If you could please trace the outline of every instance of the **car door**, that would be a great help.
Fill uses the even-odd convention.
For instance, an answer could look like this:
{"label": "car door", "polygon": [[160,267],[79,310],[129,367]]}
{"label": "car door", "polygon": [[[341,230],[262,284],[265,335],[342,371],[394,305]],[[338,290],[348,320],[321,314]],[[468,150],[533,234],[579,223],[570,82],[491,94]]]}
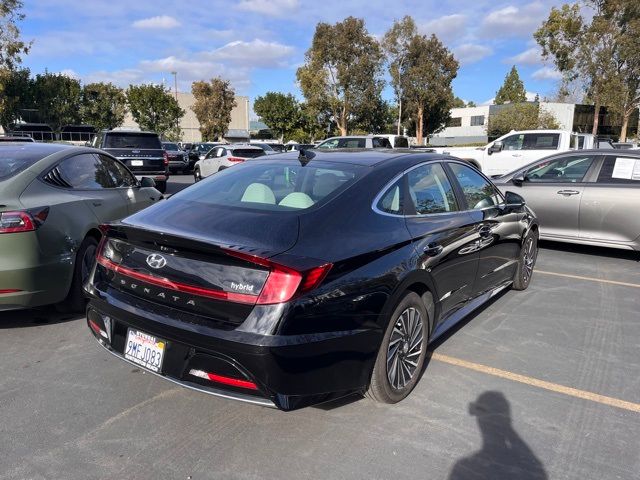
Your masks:
{"label": "car door", "polygon": [[114,184],[106,164],[102,162],[99,156],[91,153],[83,153],[68,157],[59,163],[56,169],[61,178],[70,188],[72,194],[86,203],[94,213],[100,223],[109,222],[123,218],[128,215],[128,209],[126,201]]}
{"label": "car door", "polygon": [[596,182],[585,184],[580,210],[580,238],[591,239],[619,243],[631,242],[640,237],[640,216],[637,212],[640,201],[640,157],[626,156],[622,154],[610,154],[601,159],[601,164]]}
{"label": "car door", "polygon": [[408,195],[405,195],[407,207],[406,224],[414,243],[420,266],[430,272],[434,280],[436,300],[440,302],[441,308],[440,318],[444,320],[447,314],[461,307],[470,299],[478,265],[478,257],[477,249],[472,248],[477,237],[472,220],[468,214],[461,211],[452,186],[441,163],[428,163],[414,167],[405,174]]}
{"label": "car door", "polygon": [[482,163],[482,170],[487,176],[500,175],[510,171],[515,170],[518,166],[522,165],[524,138],[524,134],[515,134],[505,137],[502,141],[503,146],[502,150],[493,152],[488,148],[486,155]]}
{"label": "car door", "polygon": [[577,238],[580,234],[580,214],[582,197],[586,186],[585,180],[587,175],[594,166],[597,155],[577,152],[554,157],[550,159],[540,161],[524,173],[524,182],[518,187],[514,186],[513,191],[521,195],[536,214],[540,223],[540,234],[548,237],[554,237]]}
{"label": "car door", "polygon": [[473,288],[473,296],[481,295],[513,279],[519,257],[521,242],[521,226],[520,221],[524,215],[523,211],[517,212],[511,211],[505,208],[503,197],[492,183],[475,169],[457,162],[448,162],[447,166],[452,177],[454,177],[463,206],[469,213],[475,235],[473,239],[475,247],[479,253],[477,273],[475,277]]}
{"label": "car door", "polygon": [[218,161],[217,158],[220,152],[221,148],[216,146],[206,153],[205,158],[201,162],[201,174],[206,177],[211,175],[217,171],[217,165]]}
{"label": "car door", "polygon": [[100,159],[106,166],[115,187],[124,199],[127,206],[128,214],[132,214],[154,203],[162,198],[162,194],[154,187],[142,187],[130,171],[120,162],[106,155],[99,155]]}

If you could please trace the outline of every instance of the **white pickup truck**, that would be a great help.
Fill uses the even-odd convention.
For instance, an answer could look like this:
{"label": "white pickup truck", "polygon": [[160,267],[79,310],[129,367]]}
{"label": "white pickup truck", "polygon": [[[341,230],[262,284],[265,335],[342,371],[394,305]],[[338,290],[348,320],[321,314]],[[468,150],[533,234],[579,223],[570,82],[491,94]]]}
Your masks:
{"label": "white pickup truck", "polygon": [[544,157],[563,151],[598,148],[596,136],[588,134],[579,134],[561,130],[528,130],[524,131],[513,131],[499,138],[483,147],[454,147],[436,148],[435,152],[451,155],[467,161],[475,166],[488,176],[498,176],[512,171]]}

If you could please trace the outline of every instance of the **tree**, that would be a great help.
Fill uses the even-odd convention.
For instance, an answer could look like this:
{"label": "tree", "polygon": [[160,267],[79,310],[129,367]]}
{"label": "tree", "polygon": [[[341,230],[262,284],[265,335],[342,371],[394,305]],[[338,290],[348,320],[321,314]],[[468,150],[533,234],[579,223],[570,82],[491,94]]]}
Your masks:
{"label": "tree", "polygon": [[5,131],[9,131],[14,123],[20,119],[20,109],[32,105],[33,83],[30,77],[30,71],[27,69],[15,69],[13,70],[6,70],[0,77],[0,110],[0,124]]}
{"label": "tree", "polygon": [[487,132],[489,137],[493,138],[501,136],[513,130],[557,129],[559,128],[558,122],[554,115],[540,107],[535,103],[518,103],[506,105],[490,116]]}
{"label": "tree", "polygon": [[433,35],[429,37],[417,35],[410,42],[406,63],[403,67],[404,89],[406,99],[415,121],[417,143],[422,145],[423,135],[436,132],[443,128],[449,116],[449,112],[454,100],[451,83],[456,76],[459,66],[452,53]]}
{"label": "tree", "polygon": [[200,131],[204,141],[213,141],[223,137],[227,131],[231,120],[231,112],[236,105],[235,96],[235,92],[229,81],[217,77],[210,80],[210,82],[199,81],[192,83],[192,92],[195,98],[195,103],[191,108],[194,112],[200,124]]}
{"label": "tree", "polygon": [[331,25],[324,23],[317,23],[311,48],[305,53],[305,64],[297,70],[297,79],[306,101],[312,109],[318,112],[326,112],[331,115],[342,135],[347,135],[350,127],[377,108],[384,82],[380,79],[382,64],[382,53],[376,40],[367,32],[363,20],[349,17],[342,22]]}
{"label": "tree", "polygon": [[452,108],[463,108],[467,106],[467,105],[464,100],[456,96],[455,96],[452,103]]}
{"label": "tree", "polygon": [[122,125],[127,111],[126,104],[126,97],[124,91],[111,83],[98,82],[85,85],[82,90],[81,115],[83,122],[94,126],[99,130],[106,129],[112,129]]}
{"label": "tree", "polygon": [[276,92],[268,92],[263,96],[257,96],[254,102],[254,111],[261,119],[273,132],[278,134],[280,143],[301,125],[301,114],[300,105],[293,95]]}
{"label": "tree", "polygon": [[508,103],[518,103],[526,101],[526,90],[515,66],[515,64],[506,76],[503,84],[496,94],[494,103],[497,105]]}
{"label": "tree", "polygon": [[[584,94],[596,105],[592,132],[597,135],[600,107],[607,103],[623,117],[623,128],[621,137],[626,136],[626,125],[631,114],[625,112],[632,112],[640,103],[640,95],[638,91],[638,79],[640,75],[640,61],[637,56],[640,45],[640,4],[635,0],[583,0],[578,3],[563,5],[559,8],[553,8],[548,17],[534,34],[534,38],[542,48],[544,58],[552,58],[557,69],[562,73],[565,84],[577,83],[584,85]],[[589,11],[583,16],[582,6],[588,7]]]}
{"label": "tree", "polygon": [[127,101],[129,109],[135,121],[137,122],[141,129],[153,131],[162,136],[176,127],[180,119],[185,113],[171,93],[169,89],[161,85],[147,84],[140,85],[130,85],[126,92]]}
{"label": "tree", "polygon": [[417,34],[417,29],[414,20],[409,16],[405,16],[401,21],[394,21],[393,26],[386,32],[382,41],[382,48],[387,56],[387,60],[389,64],[389,72],[391,76],[391,82],[395,92],[398,105],[397,135],[401,135],[402,113],[403,89],[404,86],[402,74],[408,55],[410,42]]}
{"label": "tree", "polygon": [[21,56],[27,54],[32,43],[25,43],[21,38],[18,22],[22,21],[26,17],[21,12],[23,5],[22,0],[0,0],[0,70],[13,70],[17,65],[21,63]]}
{"label": "tree", "polygon": [[466,106],[468,108],[478,107],[477,106],[477,104],[475,102],[471,101],[469,101]]}
{"label": "tree", "polygon": [[64,74],[58,73],[51,73],[46,71],[42,74],[37,74],[33,82],[32,107],[36,109],[38,120],[49,124],[54,130],[58,130],[65,125],[79,124],[81,120],[80,111],[82,89],[79,81]]}

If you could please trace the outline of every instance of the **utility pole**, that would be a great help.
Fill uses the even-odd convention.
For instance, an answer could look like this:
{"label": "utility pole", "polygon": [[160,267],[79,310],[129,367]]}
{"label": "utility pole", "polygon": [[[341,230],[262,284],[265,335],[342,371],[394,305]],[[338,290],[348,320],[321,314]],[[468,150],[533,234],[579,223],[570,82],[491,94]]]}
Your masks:
{"label": "utility pole", "polygon": [[172,71],[171,73],[174,77],[174,90],[176,102],[178,100],[177,81],[177,71]]}

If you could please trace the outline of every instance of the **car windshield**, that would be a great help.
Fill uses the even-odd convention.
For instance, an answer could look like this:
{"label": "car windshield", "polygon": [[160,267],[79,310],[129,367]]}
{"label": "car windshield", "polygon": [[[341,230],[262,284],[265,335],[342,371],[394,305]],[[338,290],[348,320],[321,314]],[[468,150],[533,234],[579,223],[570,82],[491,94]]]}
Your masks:
{"label": "car windshield", "polygon": [[168,143],[164,143],[163,146],[164,150],[169,151],[178,151],[179,149],[177,145],[178,144]]}
{"label": "car windshield", "polygon": [[136,133],[112,132],[107,134],[105,142],[105,148],[126,148],[149,149],[160,149],[161,145],[157,135]]}
{"label": "car windshield", "polygon": [[199,144],[196,148],[199,153],[206,153],[216,146],[216,144],[210,143],[206,143],[202,144]]}
{"label": "car windshield", "polygon": [[31,166],[52,152],[40,152],[26,151],[18,146],[14,147],[5,143],[0,149],[0,181],[5,180],[14,176]]}
{"label": "car windshield", "polygon": [[217,206],[274,211],[298,211],[307,209],[342,191],[359,178],[365,169],[357,165],[322,162],[314,166],[310,164],[303,166],[295,162],[271,162],[257,161],[236,166],[225,170],[173,196],[172,201],[179,200]]}

